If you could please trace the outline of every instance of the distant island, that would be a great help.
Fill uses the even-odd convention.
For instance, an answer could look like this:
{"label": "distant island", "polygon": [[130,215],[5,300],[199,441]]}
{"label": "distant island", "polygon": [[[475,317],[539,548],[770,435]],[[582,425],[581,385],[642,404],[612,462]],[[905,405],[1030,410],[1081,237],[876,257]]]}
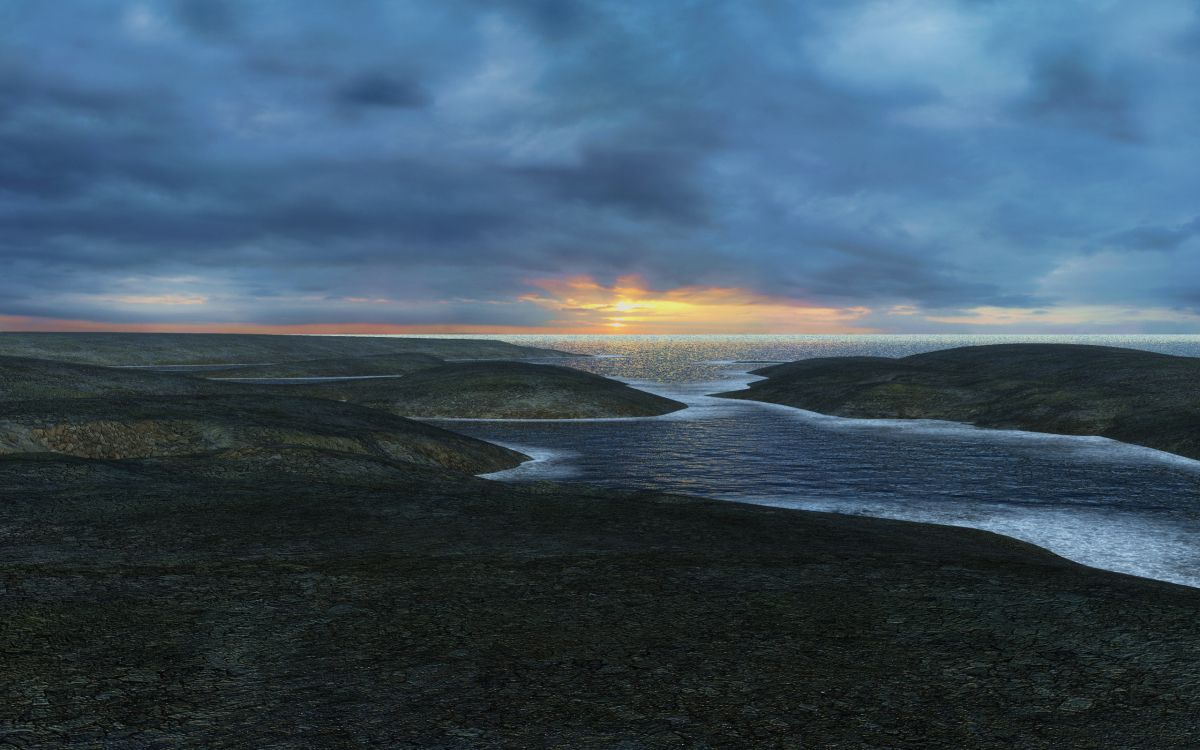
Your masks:
{"label": "distant island", "polygon": [[1060,344],[1002,344],[949,349],[899,358],[869,357],[814,358],[753,370],[767,379],[751,383],[747,389],[719,394],[724,397],[777,403],[831,415],[859,418],[933,419],[956,421],[984,427],[1016,429],[1068,435],[1095,435],[1200,459],[1200,359],[1113,347]]}

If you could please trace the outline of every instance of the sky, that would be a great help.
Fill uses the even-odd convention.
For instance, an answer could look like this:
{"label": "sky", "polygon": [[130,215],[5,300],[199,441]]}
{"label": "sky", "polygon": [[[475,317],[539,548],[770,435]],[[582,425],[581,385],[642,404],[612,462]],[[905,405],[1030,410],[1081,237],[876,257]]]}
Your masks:
{"label": "sky", "polygon": [[1198,0],[838,0],[410,0],[0,0],[0,330],[120,330],[419,333],[1195,333],[1200,331],[1200,8]]}

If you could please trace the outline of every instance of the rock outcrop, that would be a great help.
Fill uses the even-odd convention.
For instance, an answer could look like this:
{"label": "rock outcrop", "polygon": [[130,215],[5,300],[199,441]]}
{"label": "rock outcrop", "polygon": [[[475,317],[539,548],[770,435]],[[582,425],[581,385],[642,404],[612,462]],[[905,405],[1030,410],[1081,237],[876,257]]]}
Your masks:
{"label": "rock outcrop", "polygon": [[249,449],[301,448],[354,454],[474,474],[514,467],[528,457],[507,449],[397,416],[351,404],[315,399],[257,395],[253,396],[141,396],[134,398],[84,398],[0,403],[0,453],[29,453],[47,451],[94,459],[131,459],[210,454]]}

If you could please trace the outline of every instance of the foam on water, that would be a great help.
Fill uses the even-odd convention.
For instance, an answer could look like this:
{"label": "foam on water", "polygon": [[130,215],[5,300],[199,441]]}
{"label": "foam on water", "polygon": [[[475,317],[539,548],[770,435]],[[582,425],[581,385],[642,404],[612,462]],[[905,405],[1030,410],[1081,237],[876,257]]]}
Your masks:
{"label": "foam on water", "polygon": [[1035,544],[1081,564],[1200,588],[1200,552],[1190,531],[1179,528],[1176,524],[1147,517],[1133,517],[1100,509],[1076,509],[1015,507],[997,504],[951,511],[910,501],[892,504],[726,495],[722,499],[779,507],[906,520],[983,529]]}
{"label": "foam on water", "polygon": [[1162,462],[1200,475],[1200,461],[1148,447],[1121,442],[1102,436],[1062,435],[1021,430],[984,428],[964,423],[927,419],[872,419],[839,417],[777,404],[760,404],[831,430],[868,430],[901,432],[948,440],[963,437],[999,442],[1039,443],[1052,450],[1062,451],[1065,457],[1071,454],[1097,460]]}
{"label": "foam on water", "polygon": [[550,449],[536,446],[529,446],[511,443],[492,442],[498,445],[529,456],[530,460],[526,461],[514,468],[479,474],[480,478],[509,481],[561,480],[576,476],[579,472],[569,463],[577,454],[571,451]]}

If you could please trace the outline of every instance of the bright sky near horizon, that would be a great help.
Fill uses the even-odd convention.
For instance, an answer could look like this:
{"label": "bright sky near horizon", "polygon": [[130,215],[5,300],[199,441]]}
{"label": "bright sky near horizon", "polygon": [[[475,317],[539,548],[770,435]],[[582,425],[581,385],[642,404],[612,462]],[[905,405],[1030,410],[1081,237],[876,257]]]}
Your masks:
{"label": "bright sky near horizon", "polygon": [[761,3],[706,0],[354,0],[304,3],[264,0],[5,0],[0,7],[0,330],[129,330],[319,332],[843,333],[850,332],[1200,332],[1200,4],[1192,0],[1011,0],[777,0]]}

